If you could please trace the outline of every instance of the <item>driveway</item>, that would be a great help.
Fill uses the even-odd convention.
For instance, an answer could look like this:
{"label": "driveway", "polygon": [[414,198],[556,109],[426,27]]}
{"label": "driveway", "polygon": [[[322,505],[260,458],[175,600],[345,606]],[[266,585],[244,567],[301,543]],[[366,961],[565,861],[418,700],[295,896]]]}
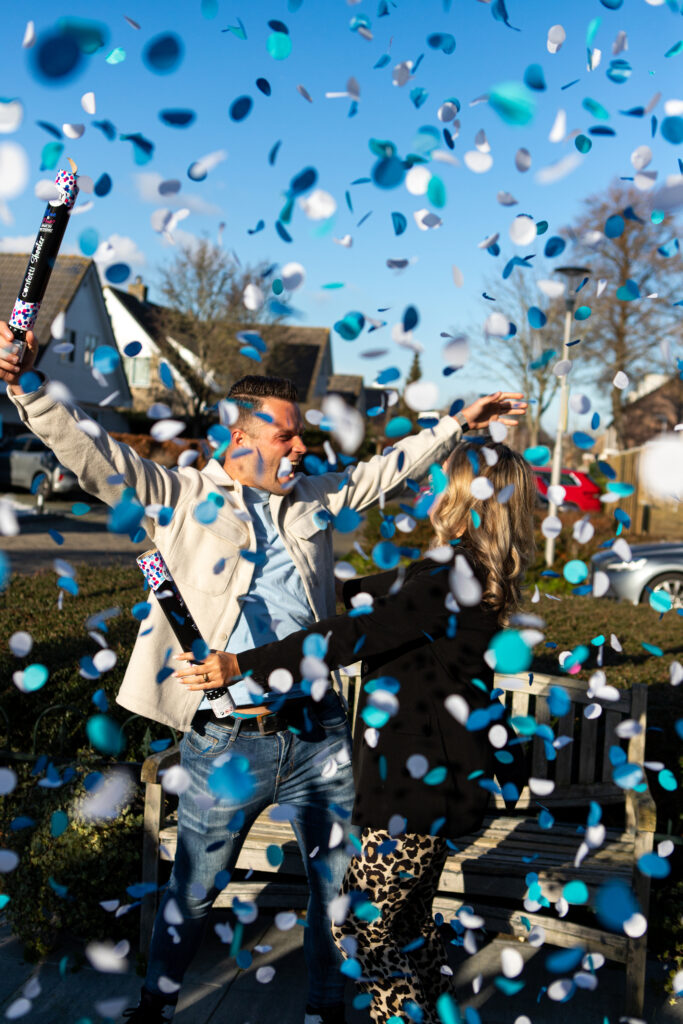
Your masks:
{"label": "driveway", "polygon": [[16,536],[0,536],[0,549],[9,558],[11,571],[31,574],[39,570],[52,568],[53,559],[60,558],[72,563],[107,564],[133,564],[136,555],[150,546],[150,541],[146,536],[141,543],[133,544],[127,535],[112,534],[107,528],[108,507],[91,498],[75,499],[90,505],[90,511],[83,515],[76,515],[71,511],[75,501],[53,500],[45,502],[43,513],[37,512],[35,499],[28,495],[8,493],[0,496],[11,502],[19,521],[20,531]]}
{"label": "driveway", "polygon": [[[50,500],[45,502],[43,512],[37,511],[35,498],[27,494],[5,493],[0,496],[12,503],[20,525],[20,533],[15,536],[0,535],[0,549],[9,559],[12,572],[31,574],[42,569],[50,569],[56,557],[72,563],[105,564],[128,564],[132,566],[137,555],[152,545],[147,536],[139,544],[133,544],[127,535],[112,534],[107,528],[108,507],[86,495],[70,500]],[[355,540],[361,539],[362,529],[346,534],[334,533],[335,557],[339,558],[351,551]],[[75,502],[89,504],[90,510],[86,515],[75,515],[72,511]],[[51,531],[64,539],[61,545]]]}

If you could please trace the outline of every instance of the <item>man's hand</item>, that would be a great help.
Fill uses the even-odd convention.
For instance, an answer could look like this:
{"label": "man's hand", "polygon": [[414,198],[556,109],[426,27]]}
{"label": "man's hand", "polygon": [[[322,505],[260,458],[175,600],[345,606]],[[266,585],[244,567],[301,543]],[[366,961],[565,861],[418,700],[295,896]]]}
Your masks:
{"label": "man's hand", "polygon": [[19,383],[19,379],[22,374],[28,372],[33,367],[38,351],[38,342],[32,331],[27,332],[26,339],[27,345],[21,365],[18,356],[12,353],[11,348],[14,343],[14,335],[6,322],[0,320],[0,379],[7,382],[12,393],[23,396],[24,392]]}
{"label": "man's hand", "polygon": [[477,399],[470,405],[463,409],[462,413],[466,419],[471,429],[485,429],[491,421],[496,420],[507,426],[513,426],[517,424],[518,420],[512,417],[519,417],[527,411],[528,403],[523,398],[523,393],[501,392],[499,391]]}
{"label": "man's hand", "polygon": [[[191,665],[174,673],[174,678],[186,686],[190,690],[204,690],[217,689],[227,685],[241,676],[240,670],[236,656],[227,652],[220,652],[212,651],[201,663]],[[192,652],[185,652],[175,656],[176,660],[187,661],[191,662],[196,660]]]}

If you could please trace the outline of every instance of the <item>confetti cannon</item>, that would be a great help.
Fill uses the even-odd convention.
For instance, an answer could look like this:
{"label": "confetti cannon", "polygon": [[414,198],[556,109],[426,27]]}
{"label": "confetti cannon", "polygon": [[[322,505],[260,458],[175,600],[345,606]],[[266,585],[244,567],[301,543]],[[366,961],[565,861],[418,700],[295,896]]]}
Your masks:
{"label": "confetti cannon", "polygon": [[48,201],[29,259],[25,275],[9,320],[9,326],[15,337],[14,351],[22,361],[26,347],[26,334],[34,326],[57,256],[78,192],[76,165],[72,163],[72,171],[59,170],[55,179],[56,197]]}
{"label": "confetti cannon", "polygon": [[[198,640],[204,643],[198,627],[187,606],[160,553],[154,548],[139,556],[136,560],[151,589],[154,593],[183,651],[191,651]],[[216,717],[223,718],[231,714],[235,707],[227,687],[204,690],[205,695],[211,703],[212,710]],[[198,660],[191,664],[200,664]]]}

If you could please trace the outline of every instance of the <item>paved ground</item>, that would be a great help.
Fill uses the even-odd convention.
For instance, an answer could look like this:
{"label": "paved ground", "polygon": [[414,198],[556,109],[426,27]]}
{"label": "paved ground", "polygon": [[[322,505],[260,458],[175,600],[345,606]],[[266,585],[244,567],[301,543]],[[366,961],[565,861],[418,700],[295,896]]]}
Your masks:
{"label": "paved ground", "polygon": [[[68,501],[46,501],[42,514],[37,511],[35,499],[28,494],[8,493],[0,495],[11,502],[17,514],[21,532],[15,536],[0,536],[0,548],[9,558],[11,572],[33,573],[41,569],[51,568],[54,558],[58,557],[72,563],[107,564],[113,563],[134,565],[136,555],[150,546],[148,537],[138,544],[133,544],[127,535],[112,534],[107,528],[108,507],[86,496]],[[351,549],[356,538],[356,533],[342,534],[334,533],[335,557],[341,557]],[[86,516],[74,515],[71,510],[75,500],[86,502],[92,507]],[[62,544],[56,543],[49,530],[57,531],[65,540]]]}
{"label": "paved ground", "polygon": [[[245,928],[242,947],[253,952],[253,963],[247,970],[240,970],[213,928],[228,919],[229,911],[214,911],[206,938],[186,978],[175,1020],[180,1024],[303,1024],[305,993],[305,969],[301,945],[302,931],[299,925],[288,931],[278,930],[270,913],[263,912],[256,922]],[[18,943],[9,935],[0,933],[0,1015],[13,1020],[21,1015],[32,1024],[94,1024],[119,1017],[123,1007],[136,1003],[141,979],[130,969],[123,973],[102,973],[87,965],[74,971],[74,964],[84,951],[76,943],[62,948],[38,966],[24,963]],[[597,972],[598,986],[595,991],[577,990],[566,1003],[553,1002],[546,994],[546,987],[556,978],[543,970],[544,951],[537,952],[524,969],[525,989],[513,996],[504,996],[492,986],[492,978],[500,972],[500,953],[510,940],[498,939],[471,958],[451,946],[456,991],[462,1011],[469,1006],[476,1010],[483,1024],[617,1024],[623,1012],[624,971],[621,966],[606,964]],[[680,1024],[683,1020],[683,999],[672,1005],[654,989],[663,978],[662,965],[650,963],[648,993],[643,1019],[648,1024]],[[353,1010],[354,985],[347,983],[348,1024],[367,1024],[366,1011]],[[257,968],[273,966],[276,974],[266,983],[258,980]],[[472,995],[472,980],[482,975],[480,995]],[[514,943],[526,956],[534,949]],[[467,1024],[474,1024],[478,1019],[469,1013]]]}

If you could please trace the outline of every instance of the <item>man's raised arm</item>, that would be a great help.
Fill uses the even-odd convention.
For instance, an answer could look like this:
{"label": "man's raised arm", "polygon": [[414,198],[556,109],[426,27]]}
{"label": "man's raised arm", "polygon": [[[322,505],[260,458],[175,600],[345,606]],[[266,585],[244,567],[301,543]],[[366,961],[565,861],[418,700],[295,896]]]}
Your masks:
{"label": "man's raised arm", "polygon": [[0,320],[0,379],[8,382],[7,394],[17,409],[22,422],[53,451],[61,463],[73,472],[84,490],[114,507],[120,500],[123,488],[131,487],[142,505],[158,504],[175,507],[180,486],[177,475],[138,455],[128,446],[114,441],[107,432],[75,405],[65,404],[51,394],[44,379],[37,389],[26,393],[20,382],[20,377],[32,370],[39,346],[32,332],[27,333],[27,349],[21,366],[12,350],[13,335],[6,323]]}
{"label": "man's raised arm", "polygon": [[494,419],[507,426],[515,426],[518,417],[526,411],[527,405],[521,393],[499,391],[479,398],[454,416],[443,416],[434,427],[427,428],[396,443],[389,455],[378,455],[356,465],[348,476],[348,483],[335,494],[328,494],[330,509],[334,515],[343,505],[362,511],[376,502],[381,492],[389,497],[403,486],[408,478],[419,479],[424,477],[433,463],[441,464],[465,431],[471,429],[485,429]]}

